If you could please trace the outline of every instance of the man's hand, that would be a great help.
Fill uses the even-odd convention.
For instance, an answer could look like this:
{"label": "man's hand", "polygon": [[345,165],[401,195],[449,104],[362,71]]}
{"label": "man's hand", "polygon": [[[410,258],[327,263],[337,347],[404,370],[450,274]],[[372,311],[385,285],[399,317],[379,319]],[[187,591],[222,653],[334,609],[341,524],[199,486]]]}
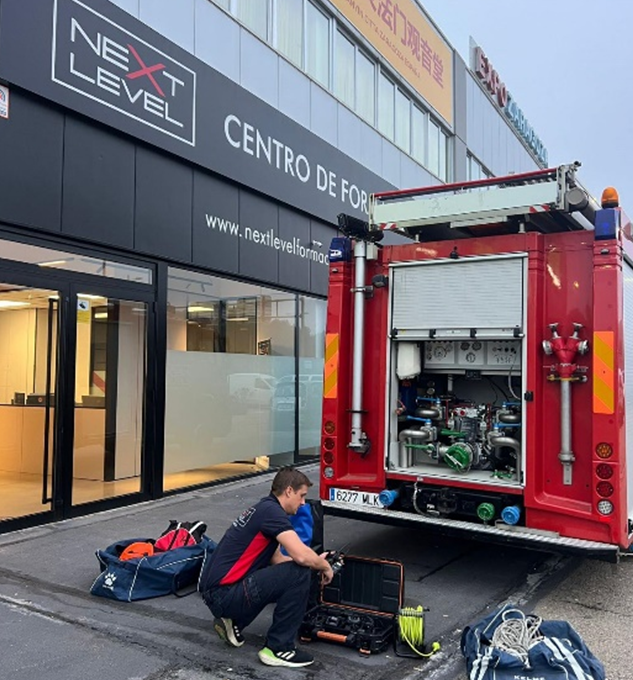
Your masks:
{"label": "man's hand", "polygon": [[326,562],[328,569],[321,571],[321,579],[323,584],[326,585],[330,583],[333,579],[334,573],[331,565],[327,558],[330,554],[329,550],[324,552],[319,555]]}
{"label": "man's hand", "polygon": [[332,567],[326,558],[329,553],[325,552],[319,555],[310,548],[303,544],[294,530],[289,530],[278,534],[277,540],[282,547],[287,551],[291,559],[302,566],[308,567],[321,572],[324,585],[330,583],[334,577]]}
{"label": "man's hand", "polygon": [[334,574],[332,568],[328,562],[328,569],[325,571],[323,571],[321,577],[323,585],[328,585],[332,580],[334,576]]}

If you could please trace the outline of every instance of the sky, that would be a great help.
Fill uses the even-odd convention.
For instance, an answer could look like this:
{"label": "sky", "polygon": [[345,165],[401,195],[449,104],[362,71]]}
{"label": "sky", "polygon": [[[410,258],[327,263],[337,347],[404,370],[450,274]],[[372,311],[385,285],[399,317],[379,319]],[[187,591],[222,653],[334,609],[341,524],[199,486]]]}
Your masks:
{"label": "sky", "polygon": [[633,0],[419,0],[421,4],[450,43],[470,66],[469,35],[480,46],[547,149],[549,167],[579,161],[583,164],[577,176],[581,182],[598,200],[605,186],[615,186],[619,193],[621,206],[630,216],[633,212]]}

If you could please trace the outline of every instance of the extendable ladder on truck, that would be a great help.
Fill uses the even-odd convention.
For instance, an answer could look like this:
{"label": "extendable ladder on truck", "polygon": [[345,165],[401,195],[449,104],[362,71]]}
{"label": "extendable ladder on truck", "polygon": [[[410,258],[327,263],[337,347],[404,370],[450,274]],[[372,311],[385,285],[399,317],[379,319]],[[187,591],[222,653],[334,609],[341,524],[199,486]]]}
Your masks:
{"label": "extendable ladder on truck", "polygon": [[576,179],[576,172],[581,163],[577,163],[514,175],[428,187],[391,191],[373,194],[370,198],[369,219],[371,230],[392,230],[409,235],[417,240],[428,240],[532,231],[546,233],[594,228],[595,212],[601,206]]}

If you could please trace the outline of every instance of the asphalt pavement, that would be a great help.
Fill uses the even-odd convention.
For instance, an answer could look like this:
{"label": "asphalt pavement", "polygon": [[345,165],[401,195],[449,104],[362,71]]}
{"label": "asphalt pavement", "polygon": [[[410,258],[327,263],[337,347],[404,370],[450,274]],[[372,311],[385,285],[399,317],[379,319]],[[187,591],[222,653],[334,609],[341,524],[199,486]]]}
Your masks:
{"label": "asphalt pavement", "polygon": [[[304,669],[271,669],[260,664],[255,653],[262,647],[272,608],[268,608],[245,632],[246,644],[240,649],[227,648],[213,632],[210,613],[197,594],[182,598],[167,596],[128,604],[90,596],[89,589],[100,570],[94,551],[126,537],[159,535],[172,519],[207,522],[209,536],[218,541],[237,513],[268,492],[272,477],[270,473],[155,501],[0,536],[0,636],[3,652],[0,661],[0,680],[88,680],[106,677],[110,680],[242,680],[282,678],[376,680],[399,678],[410,680],[466,680],[465,664],[457,648],[462,627],[509,600],[546,618],[567,619],[607,667],[608,680],[632,680],[633,614],[633,560],[617,565],[442,538],[411,529],[387,527],[349,519],[326,517],[325,540],[327,549],[349,544],[348,553],[401,560],[405,567],[405,605],[421,604],[428,608],[425,624],[427,641],[439,640],[443,649],[429,660],[397,658],[392,650],[367,657],[337,644],[317,642],[308,645],[316,663]],[[316,478],[316,466],[305,471]]]}

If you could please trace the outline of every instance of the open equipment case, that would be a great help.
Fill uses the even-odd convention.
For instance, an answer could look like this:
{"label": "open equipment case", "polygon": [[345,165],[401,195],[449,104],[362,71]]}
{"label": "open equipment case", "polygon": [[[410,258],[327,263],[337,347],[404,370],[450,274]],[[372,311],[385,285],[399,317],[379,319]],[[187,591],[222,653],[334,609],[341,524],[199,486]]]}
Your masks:
{"label": "open equipment case", "polygon": [[331,583],[321,587],[318,603],[308,609],[299,631],[300,641],[323,640],[333,642],[357,649],[361,653],[367,655],[384,651],[394,642],[396,616],[402,607],[404,592],[404,568],[401,562],[345,555],[343,567],[334,577]]}

